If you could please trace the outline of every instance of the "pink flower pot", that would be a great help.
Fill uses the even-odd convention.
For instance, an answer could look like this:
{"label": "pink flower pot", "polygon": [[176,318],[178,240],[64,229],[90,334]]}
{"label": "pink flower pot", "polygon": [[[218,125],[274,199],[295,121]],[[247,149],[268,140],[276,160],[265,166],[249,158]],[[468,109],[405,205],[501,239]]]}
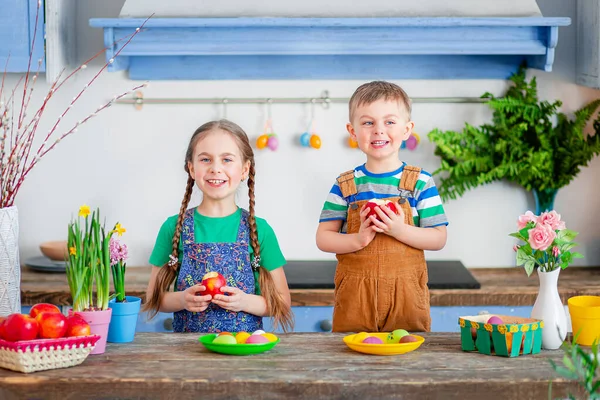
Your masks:
{"label": "pink flower pot", "polygon": [[81,316],[90,326],[92,334],[100,335],[100,338],[96,344],[95,347],[90,354],[101,354],[105,352],[106,343],[108,334],[109,324],[111,319],[112,309],[108,308],[107,310],[74,312]]}

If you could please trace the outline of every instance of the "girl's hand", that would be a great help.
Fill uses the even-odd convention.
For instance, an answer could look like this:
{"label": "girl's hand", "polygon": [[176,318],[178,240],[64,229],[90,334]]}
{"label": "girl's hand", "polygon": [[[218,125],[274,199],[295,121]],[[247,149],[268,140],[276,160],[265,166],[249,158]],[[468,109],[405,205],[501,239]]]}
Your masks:
{"label": "girl's hand", "polygon": [[222,294],[218,294],[212,299],[212,303],[213,303],[226,310],[231,311],[238,312],[243,310],[246,300],[247,294],[238,288],[226,286],[221,287],[221,291],[229,295]]}
{"label": "girl's hand", "polygon": [[373,229],[377,232],[384,233],[397,239],[402,236],[407,226],[405,222],[405,217],[404,212],[401,207],[398,207],[398,212],[397,214],[385,205],[384,207],[376,207],[375,211],[380,218],[373,221]]}
{"label": "girl's hand", "polygon": [[208,306],[211,302],[212,296],[208,295],[201,296],[196,293],[206,290],[206,287],[200,284],[196,284],[183,291],[183,308],[188,311],[193,312],[202,312],[206,310]]}
{"label": "girl's hand", "polygon": [[361,248],[365,247],[374,239],[377,232],[375,229],[374,222],[376,220],[375,216],[366,217],[370,211],[368,210],[365,203],[361,209],[360,214],[360,218],[361,224],[359,228],[358,234],[358,238]]}

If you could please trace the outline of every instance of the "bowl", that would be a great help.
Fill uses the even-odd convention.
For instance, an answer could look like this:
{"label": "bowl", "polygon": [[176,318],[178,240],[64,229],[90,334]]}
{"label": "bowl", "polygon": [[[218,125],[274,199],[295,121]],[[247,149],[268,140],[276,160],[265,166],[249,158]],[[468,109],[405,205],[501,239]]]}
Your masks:
{"label": "bowl", "polygon": [[209,334],[202,336],[198,339],[208,350],[222,354],[233,355],[246,355],[263,353],[270,350],[278,344],[280,340],[279,338],[275,341],[259,344],[218,344],[212,342],[218,334]]}
{"label": "bowl", "polygon": [[68,257],[67,241],[49,241],[40,244],[40,249],[43,255],[54,261],[66,261]]}
{"label": "bowl", "polygon": [[426,340],[420,335],[410,334],[418,339],[416,342],[385,344],[385,341],[389,333],[383,332],[378,332],[376,333],[367,333],[371,336],[377,337],[384,341],[384,344],[373,344],[358,342],[354,342],[355,334],[348,335],[343,338],[344,343],[351,349],[355,351],[367,354],[380,355],[397,355],[407,353],[415,350]]}

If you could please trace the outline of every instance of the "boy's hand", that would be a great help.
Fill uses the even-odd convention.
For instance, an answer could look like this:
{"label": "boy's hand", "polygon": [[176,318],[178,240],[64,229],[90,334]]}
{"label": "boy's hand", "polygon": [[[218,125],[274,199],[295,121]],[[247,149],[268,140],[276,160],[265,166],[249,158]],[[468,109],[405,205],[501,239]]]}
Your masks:
{"label": "boy's hand", "polygon": [[226,310],[236,312],[243,311],[243,307],[245,302],[246,293],[239,289],[234,287],[225,286],[221,287],[221,291],[229,295],[222,294],[218,294],[212,299],[212,303],[213,303]]}
{"label": "boy's hand", "polygon": [[373,227],[374,231],[386,234],[397,239],[402,236],[407,226],[405,222],[405,217],[404,212],[400,206],[398,209],[397,214],[388,207],[376,207],[375,211],[380,218],[373,221]]}
{"label": "boy's hand", "polygon": [[370,209],[366,207],[366,203],[361,209],[360,214],[360,218],[361,224],[359,230],[357,234],[361,249],[365,247],[374,239],[377,232],[373,224],[376,219],[374,215],[367,217],[370,211]]}
{"label": "boy's hand", "polygon": [[201,312],[206,310],[212,299],[211,295],[207,295],[201,296],[196,293],[206,290],[206,287],[200,284],[195,285],[190,287],[183,292],[183,308],[191,312]]}

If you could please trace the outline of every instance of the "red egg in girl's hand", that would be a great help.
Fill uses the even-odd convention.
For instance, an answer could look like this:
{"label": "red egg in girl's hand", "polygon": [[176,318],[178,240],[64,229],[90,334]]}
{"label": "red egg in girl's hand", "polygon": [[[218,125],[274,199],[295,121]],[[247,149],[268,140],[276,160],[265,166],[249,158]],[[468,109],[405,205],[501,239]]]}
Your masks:
{"label": "red egg in girl's hand", "polygon": [[395,203],[389,200],[381,199],[370,199],[366,204],[366,206],[369,210],[369,214],[368,212],[367,218],[373,215],[378,219],[380,219],[375,210],[377,206],[381,207],[386,206],[392,211],[397,214],[398,210]]}

